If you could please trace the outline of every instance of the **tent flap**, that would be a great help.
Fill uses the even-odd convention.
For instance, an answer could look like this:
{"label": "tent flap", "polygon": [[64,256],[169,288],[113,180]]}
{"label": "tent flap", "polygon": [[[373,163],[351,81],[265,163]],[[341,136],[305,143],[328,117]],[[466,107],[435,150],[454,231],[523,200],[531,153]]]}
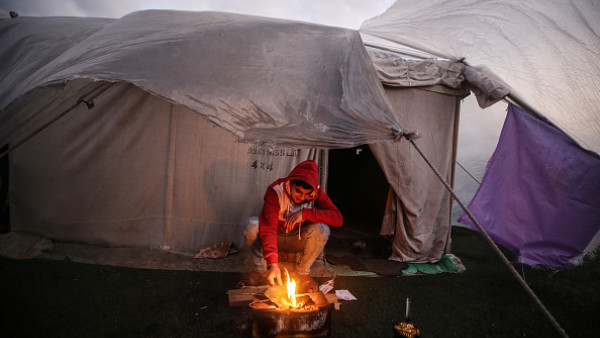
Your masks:
{"label": "tent flap", "polygon": [[[383,142],[369,145],[391,186],[381,231],[382,235],[392,237],[392,254],[390,259],[407,262],[437,262],[450,250],[450,211],[451,203],[450,194],[440,182],[438,178],[408,142]],[[458,116],[456,111],[458,96],[441,94],[416,88],[406,89],[387,87],[386,91],[391,103],[398,112],[402,124],[411,129],[428,131],[415,141],[429,159],[446,180],[450,180],[452,172],[454,129],[455,120]]]}

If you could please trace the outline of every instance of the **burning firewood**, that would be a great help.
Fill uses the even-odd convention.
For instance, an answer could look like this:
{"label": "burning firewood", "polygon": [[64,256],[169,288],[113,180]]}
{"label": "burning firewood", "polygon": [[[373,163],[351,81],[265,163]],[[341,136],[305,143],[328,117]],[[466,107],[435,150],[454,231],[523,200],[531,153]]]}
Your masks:
{"label": "burning firewood", "polygon": [[277,285],[268,287],[264,293],[263,298],[255,297],[255,301],[250,304],[253,310],[252,318],[253,326],[253,337],[263,337],[280,336],[284,337],[309,336],[328,336],[331,325],[331,307],[325,295],[321,292],[301,294],[296,294],[295,282],[286,270],[286,285]]}

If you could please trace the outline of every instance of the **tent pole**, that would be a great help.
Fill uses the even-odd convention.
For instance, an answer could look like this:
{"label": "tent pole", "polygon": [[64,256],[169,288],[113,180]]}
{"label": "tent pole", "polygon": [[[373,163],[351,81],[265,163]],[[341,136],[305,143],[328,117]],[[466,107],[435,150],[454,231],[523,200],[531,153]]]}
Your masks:
{"label": "tent pole", "polygon": [[165,185],[164,223],[163,242],[161,249],[166,250],[171,250],[173,243],[172,215],[173,211],[174,190],[175,180],[175,166],[177,143],[176,144],[177,134],[177,123],[178,111],[174,104],[170,104],[170,112],[168,141],[167,148],[166,169],[167,175]]}
{"label": "tent pole", "polygon": [[453,166],[452,164],[451,171],[451,178],[450,187],[454,187],[455,174],[456,174],[455,166],[454,164],[457,163],[457,159],[458,137],[459,133],[460,115],[460,99],[457,98],[455,104],[455,114],[453,131],[452,154],[452,160]]}
{"label": "tent pole", "polygon": [[[454,125],[453,129],[452,152],[451,179],[450,185],[453,189],[455,181],[457,158],[458,139],[459,131],[460,115],[460,111],[461,103],[459,98],[455,98],[455,102]],[[449,230],[446,237],[446,245],[444,251],[447,252],[451,251],[450,242],[451,244],[451,226],[450,224]],[[449,204],[449,218],[451,223],[452,217],[452,198],[450,198]]]}
{"label": "tent pole", "polygon": [[410,134],[405,136],[429,166],[451,194],[484,236],[486,240],[492,247],[496,253],[509,270],[526,292],[538,306],[555,327],[562,337],[568,337],[565,331],[556,320],[533,291],[508,260],[489,236],[483,227],[479,223],[472,214],[465,206],[456,195],[453,190],[429,161],[415,143],[413,139],[409,138]]}
{"label": "tent pole", "polygon": [[[83,95],[71,106],[57,116],[52,119],[40,127],[32,133],[16,144],[0,154],[0,159],[3,158],[15,150],[23,144],[60,119],[76,108],[80,103],[85,102],[89,109],[91,109],[95,106],[93,100],[99,96],[111,86],[115,83],[109,82],[105,82],[100,85],[89,92]],[[87,97],[97,91],[99,92],[88,98]]]}

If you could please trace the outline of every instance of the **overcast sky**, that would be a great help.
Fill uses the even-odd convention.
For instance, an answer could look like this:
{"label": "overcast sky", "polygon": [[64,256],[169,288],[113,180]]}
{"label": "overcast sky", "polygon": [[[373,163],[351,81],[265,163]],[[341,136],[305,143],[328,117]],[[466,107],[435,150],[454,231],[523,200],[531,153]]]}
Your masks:
{"label": "overcast sky", "polygon": [[325,1],[309,0],[166,0],[0,0],[0,12],[3,17],[7,17],[9,11],[15,11],[21,16],[70,16],[118,18],[131,12],[146,9],[169,9],[199,11],[222,11],[304,21],[333,26],[358,29],[364,21],[382,13],[393,4],[395,0],[329,0]]}

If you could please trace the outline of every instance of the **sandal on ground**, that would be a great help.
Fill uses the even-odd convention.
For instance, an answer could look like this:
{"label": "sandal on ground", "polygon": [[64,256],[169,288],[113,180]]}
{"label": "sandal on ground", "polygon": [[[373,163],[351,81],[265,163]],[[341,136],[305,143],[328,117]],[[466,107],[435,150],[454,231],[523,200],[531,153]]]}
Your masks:
{"label": "sandal on ground", "polygon": [[297,274],[298,283],[300,291],[304,293],[311,293],[319,291],[319,286],[313,278],[309,275],[299,274],[298,276]]}
{"label": "sandal on ground", "polygon": [[241,288],[247,286],[254,286],[261,285],[265,284],[267,275],[268,274],[255,271],[251,271],[242,275],[241,279],[237,282],[236,287],[237,288]]}

